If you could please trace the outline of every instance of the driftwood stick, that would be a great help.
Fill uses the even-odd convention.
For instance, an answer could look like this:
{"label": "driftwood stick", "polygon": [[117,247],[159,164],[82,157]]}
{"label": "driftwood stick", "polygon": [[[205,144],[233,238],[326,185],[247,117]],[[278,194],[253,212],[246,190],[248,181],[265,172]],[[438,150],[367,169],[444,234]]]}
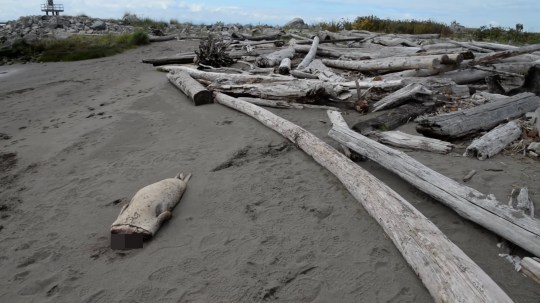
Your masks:
{"label": "driftwood stick", "polygon": [[212,103],[212,93],[205,88],[188,74],[184,72],[172,72],[167,74],[167,77],[172,84],[179,89],[186,95],[194,102],[195,106]]}
{"label": "driftwood stick", "polygon": [[437,138],[453,138],[462,137],[483,130],[490,130],[505,120],[518,118],[528,112],[536,110],[540,105],[540,98],[531,93],[523,93],[498,101],[492,102],[468,109],[460,111],[427,118],[420,120],[416,130],[425,135]]}
{"label": "driftwood stick", "polygon": [[476,190],[463,185],[425,166],[404,153],[385,146],[347,128],[335,126],[330,131],[329,136],[360,154],[378,163],[390,171],[396,174],[417,188],[454,210],[461,216],[482,226],[536,255],[540,255],[540,222],[523,214],[523,212],[514,209],[505,204],[499,202],[491,196],[487,196]]}
{"label": "driftwood stick", "polygon": [[519,138],[522,133],[521,128],[516,121],[512,121],[506,124],[502,125],[495,128],[481,137],[473,141],[466,149],[464,156],[469,156],[476,157],[480,160],[484,160],[493,156],[502,151],[505,147]]}
{"label": "driftwood stick", "polygon": [[327,144],[302,128],[255,105],[216,92],[215,97],[217,102],[249,115],[284,136],[309,155],[318,163],[334,174],[382,227],[424,284],[436,302],[457,302],[461,301],[482,302],[513,302],[499,286],[477,265],[454,244],[431,222],[408,202],[383,183]]}
{"label": "driftwood stick", "polygon": [[311,62],[315,57],[317,53],[317,49],[319,44],[319,37],[314,37],[313,40],[313,42],[310,50],[299,65],[298,65],[296,69],[301,70],[305,69]]}

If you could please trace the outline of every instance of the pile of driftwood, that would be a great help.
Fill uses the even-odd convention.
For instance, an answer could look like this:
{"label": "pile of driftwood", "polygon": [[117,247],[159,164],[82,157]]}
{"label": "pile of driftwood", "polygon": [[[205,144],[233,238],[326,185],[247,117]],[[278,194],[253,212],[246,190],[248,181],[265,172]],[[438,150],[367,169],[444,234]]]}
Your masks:
{"label": "pile of driftwood", "polygon": [[[390,35],[359,31],[348,31],[339,33],[321,32],[308,37],[297,33],[277,32],[271,35],[254,37],[241,33],[231,33],[202,42],[197,55],[185,53],[175,57],[144,60],[167,72],[168,79],[198,105],[216,102],[248,114],[286,137],[338,177],[346,187],[381,225],[437,301],[511,302],[510,298],[471,260],[411,205],[391,189],[349,159],[359,155],[378,163],[466,218],[483,226],[532,254],[519,265],[523,273],[540,280],[540,264],[533,258],[540,255],[540,222],[534,216],[534,206],[526,188],[517,190],[510,202],[505,203],[436,172],[389,145],[446,154],[454,148],[453,141],[471,141],[463,156],[474,156],[481,160],[491,157],[505,149],[516,150],[536,159],[540,153],[540,45],[518,47],[487,42],[464,42],[442,39],[437,35]],[[333,126],[329,135],[342,145],[343,155],[305,130],[263,109],[257,105],[282,108],[326,108]],[[367,113],[362,120],[349,128],[336,108],[348,108]],[[390,130],[411,121],[416,121],[420,136]],[[472,179],[473,171],[464,180]]]}

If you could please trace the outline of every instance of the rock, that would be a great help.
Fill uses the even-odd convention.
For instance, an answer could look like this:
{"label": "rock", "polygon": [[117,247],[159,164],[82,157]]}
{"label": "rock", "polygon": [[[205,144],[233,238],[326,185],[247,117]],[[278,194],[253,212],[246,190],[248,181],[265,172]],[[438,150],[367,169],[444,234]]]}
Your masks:
{"label": "rock", "polygon": [[90,29],[95,30],[106,30],[106,23],[104,21],[98,20],[97,19],[90,27]]}
{"label": "rock", "polygon": [[31,32],[24,36],[23,40],[27,43],[30,44],[37,42],[39,38],[35,31],[31,31]]}
{"label": "rock", "polygon": [[291,28],[297,28],[295,29],[305,28],[306,26],[306,25],[303,19],[299,18],[295,18],[290,21],[286,23],[284,27]]}

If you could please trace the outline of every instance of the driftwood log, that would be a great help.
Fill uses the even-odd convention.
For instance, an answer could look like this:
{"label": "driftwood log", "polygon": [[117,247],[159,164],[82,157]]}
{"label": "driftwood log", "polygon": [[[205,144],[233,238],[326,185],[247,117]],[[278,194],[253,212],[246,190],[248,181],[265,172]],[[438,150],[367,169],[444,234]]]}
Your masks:
{"label": "driftwood log", "polygon": [[279,40],[284,33],[280,31],[280,33],[270,35],[256,36],[251,36],[245,35],[238,33],[232,33],[231,37],[236,39],[243,40],[258,41],[269,40]]}
{"label": "driftwood log", "polygon": [[166,36],[149,36],[149,42],[160,42],[174,40],[178,37],[175,35],[170,35]]}
{"label": "driftwood log", "polygon": [[291,59],[289,58],[284,58],[281,62],[278,68],[278,70],[279,74],[286,75],[287,75],[290,73],[291,67]]}
{"label": "driftwood log", "polygon": [[532,258],[526,257],[522,259],[521,264],[521,272],[523,273],[532,279],[539,284],[540,284],[540,260],[536,258]]}
{"label": "driftwood log", "polygon": [[276,108],[287,109],[312,109],[333,110],[337,110],[337,108],[329,106],[318,105],[308,104],[304,104],[293,102],[282,101],[276,100],[271,100],[258,98],[244,97],[240,97],[241,100],[260,106]]}
{"label": "driftwood log", "polygon": [[497,125],[509,119],[514,119],[519,117],[528,112],[536,110],[540,105],[540,98],[531,93],[524,93],[502,100],[489,103],[472,108],[460,111],[427,118],[420,120],[416,130],[424,135],[437,138],[456,138],[465,136],[480,131],[490,130]]}
{"label": "driftwood log", "polygon": [[513,302],[493,281],[489,276],[454,244],[431,222],[402,197],[362,168],[304,129],[257,106],[216,92],[215,97],[217,102],[249,115],[284,136],[309,155],[318,163],[333,173],[381,226],[422,281],[436,302],[458,302],[462,301],[481,302]]}
{"label": "driftwood log", "polygon": [[408,148],[416,150],[421,150],[443,154],[449,153],[455,146],[451,143],[435,139],[412,135],[408,134],[398,131],[386,131],[384,132],[374,132],[369,135],[376,138],[377,138],[379,142],[385,144],[404,148]]}
{"label": "driftwood log", "polygon": [[484,160],[497,154],[510,144],[519,138],[522,133],[521,128],[516,121],[511,121],[511,122],[498,126],[479,138],[474,140],[466,149],[464,156],[469,156],[476,157],[480,160]]}
{"label": "driftwood log", "polygon": [[421,57],[421,55],[416,57],[398,57],[378,59],[369,60],[351,61],[336,60],[324,59],[322,60],[324,64],[330,67],[367,72],[368,71],[398,71],[410,69],[432,69],[441,67],[441,60],[430,56]]}
{"label": "driftwood log", "polygon": [[298,70],[302,70],[306,68],[311,62],[315,57],[317,53],[317,49],[319,44],[319,37],[315,37],[314,36],[312,45],[308,53],[297,67]]}
{"label": "driftwood log", "polygon": [[289,76],[278,75],[264,76],[260,75],[240,74],[230,74],[211,72],[207,72],[195,69],[197,67],[181,66],[161,66],[156,69],[159,71],[167,72],[174,71],[183,71],[187,73],[192,77],[196,79],[201,79],[213,82],[221,82],[232,81],[236,83],[257,83],[268,82],[283,81],[294,80],[294,78]]}
{"label": "driftwood log", "polygon": [[166,75],[170,82],[192,100],[195,106],[212,103],[212,93],[194,79],[186,72],[171,72]]}
{"label": "driftwood log", "polygon": [[417,99],[422,98],[422,95],[431,95],[434,93],[422,85],[423,84],[416,83],[412,83],[385,97],[379,101],[374,104],[372,111],[374,112],[385,109],[398,106],[412,99]]}
{"label": "driftwood log", "polygon": [[159,66],[171,64],[186,64],[193,63],[196,57],[195,53],[191,54],[188,54],[180,56],[170,57],[161,58],[149,59],[143,59],[142,62],[145,63],[149,64],[153,64],[153,66]]}
{"label": "driftwood log", "polygon": [[390,148],[361,135],[347,128],[334,125],[329,134],[333,139],[377,163],[399,176],[420,190],[451,208],[461,216],[482,226],[536,255],[540,255],[540,222],[528,216],[521,211],[513,209],[506,204],[500,203],[491,196],[487,196],[476,190],[463,185],[437,172],[430,169],[402,152]]}
{"label": "driftwood log", "polygon": [[474,64],[485,64],[493,62],[498,60],[516,56],[537,51],[540,51],[540,44],[533,44],[535,45],[530,45],[511,49],[503,51],[492,53],[477,60]]}
{"label": "driftwood log", "polygon": [[311,73],[315,75],[321,80],[331,82],[346,82],[347,80],[341,76],[332,71],[332,70],[325,65],[324,65],[320,59],[315,59],[309,64],[305,70],[306,71]]}
{"label": "driftwood log", "polygon": [[285,48],[280,50],[279,50],[269,54],[260,56],[256,59],[256,64],[260,67],[273,67],[279,65],[283,59],[287,58],[292,59],[294,56],[295,52],[293,48]]}

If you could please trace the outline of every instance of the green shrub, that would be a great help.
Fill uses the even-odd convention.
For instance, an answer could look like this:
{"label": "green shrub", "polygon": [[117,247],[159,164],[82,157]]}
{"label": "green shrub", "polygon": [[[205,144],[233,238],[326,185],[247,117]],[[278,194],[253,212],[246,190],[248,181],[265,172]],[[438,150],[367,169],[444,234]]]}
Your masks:
{"label": "green shrub", "polygon": [[131,43],[134,45],[145,45],[150,43],[148,34],[144,31],[140,29],[137,29],[131,36]]}

